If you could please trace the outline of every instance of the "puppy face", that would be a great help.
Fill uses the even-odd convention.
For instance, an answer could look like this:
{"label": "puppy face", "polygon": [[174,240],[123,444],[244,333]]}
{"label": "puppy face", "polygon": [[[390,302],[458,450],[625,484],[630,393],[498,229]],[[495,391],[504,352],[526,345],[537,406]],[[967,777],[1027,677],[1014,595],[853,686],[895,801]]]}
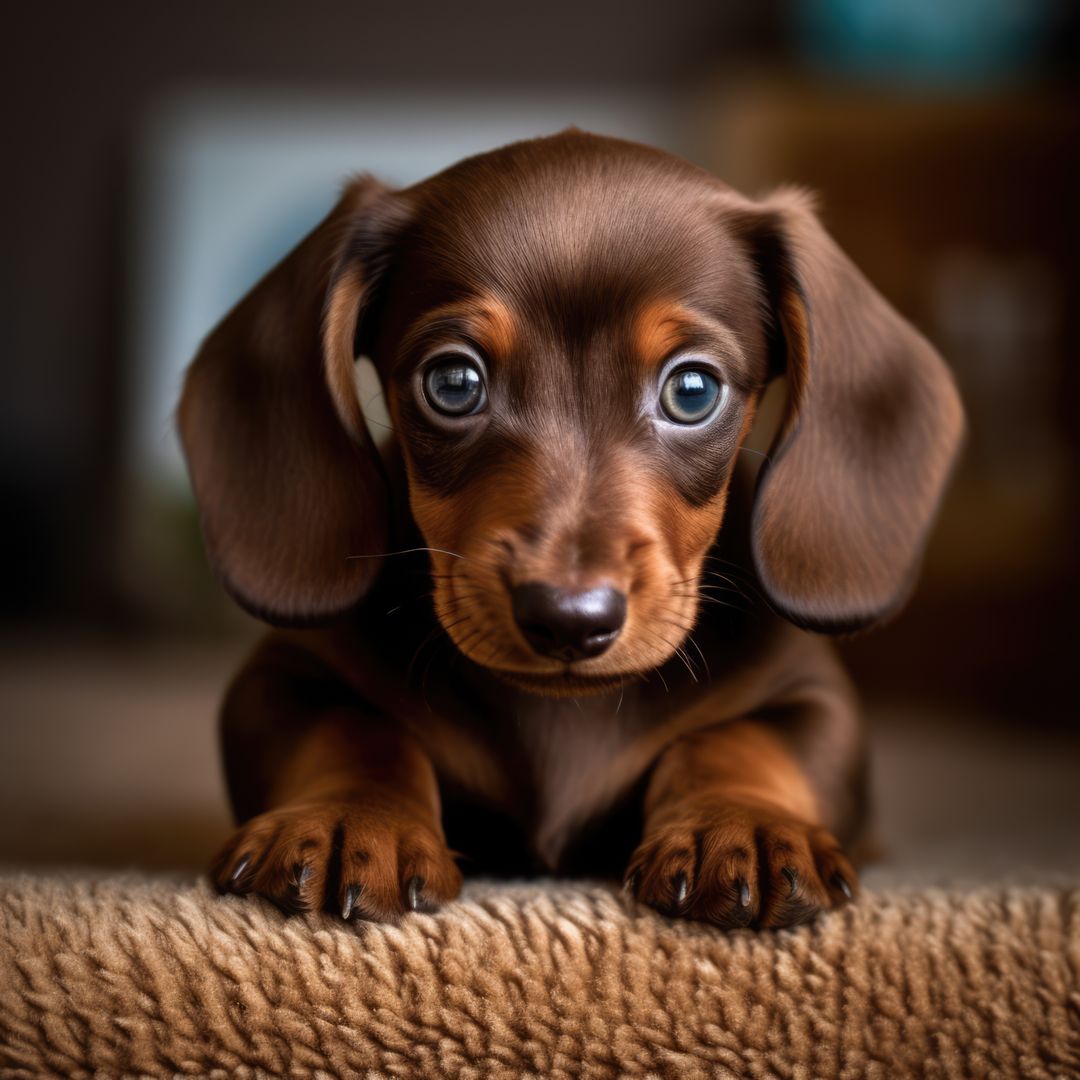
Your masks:
{"label": "puppy face", "polygon": [[767,371],[762,294],[749,257],[688,189],[695,181],[689,170],[673,175],[665,160],[612,186],[608,157],[529,160],[519,152],[502,162],[466,163],[412,193],[411,225],[397,241],[374,353],[388,385],[391,411],[407,464],[411,512],[433,554],[435,611],[457,646],[472,659],[536,690],[578,692],[660,665],[679,647],[695,619],[702,561],[722,521],[729,477]]}
{"label": "puppy face", "polygon": [[410,512],[431,548],[437,616],[463,653],[520,684],[548,694],[602,688],[668,660],[694,623],[703,557],[721,525],[732,468],[766,378],[786,373],[789,403],[757,482],[748,537],[761,593],[777,613],[810,630],[833,632],[867,628],[895,611],[905,597],[962,433],[962,411],[950,375],[932,346],[887,304],[828,237],[805,197],[786,191],[752,202],[690,164],[646,147],[571,131],[472,158],[413,188],[394,192],[368,177],[352,182],[328,217],[250,292],[209,336],[188,372],[178,417],[211,563],[228,590],[249,610],[273,623],[315,623],[357,606],[378,574],[390,574],[391,507],[398,504],[364,424],[355,385],[355,356],[370,355],[380,370],[406,469]]}

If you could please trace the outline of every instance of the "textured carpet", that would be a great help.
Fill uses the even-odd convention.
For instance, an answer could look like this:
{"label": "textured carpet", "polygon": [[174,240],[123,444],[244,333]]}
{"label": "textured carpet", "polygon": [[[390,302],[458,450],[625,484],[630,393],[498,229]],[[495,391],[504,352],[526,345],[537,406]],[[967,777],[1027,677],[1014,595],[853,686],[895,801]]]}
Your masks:
{"label": "textured carpet", "polygon": [[261,901],[216,898],[204,884],[132,877],[97,880],[11,876],[0,879],[0,1075],[7,1077],[99,1077],[189,1075],[220,1077],[905,1077],[1080,1077],[1080,889],[984,889],[963,893],[927,890],[874,895],[809,927],[772,933],[723,933],[701,925],[667,921],[603,886],[470,884],[463,899],[437,915],[412,915],[397,927],[342,923],[321,917],[285,918]]}

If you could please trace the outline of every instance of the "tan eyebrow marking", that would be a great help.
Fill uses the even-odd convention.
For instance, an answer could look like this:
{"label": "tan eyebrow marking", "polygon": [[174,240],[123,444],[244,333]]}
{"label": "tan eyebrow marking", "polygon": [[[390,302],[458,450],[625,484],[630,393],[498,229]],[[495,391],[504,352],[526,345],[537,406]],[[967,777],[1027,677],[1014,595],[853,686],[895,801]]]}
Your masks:
{"label": "tan eyebrow marking", "polygon": [[490,296],[481,302],[482,310],[478,317],[486,323],[490,350],[495,355],[505,359],[515,351],[518,336],[516,323],[512,311],[497,297]]}
{"label": "tan eyebrow marking", "polygon": [[685,309],[677,303],[666,300],[652,303],[639,314],[634,327],[633,342],[636,355],[646,367],[658,366],[670,353],[682,343],[685,320]]}
{"label": "tan eyebrow marking", "polygon": [[497,359],[506,359],[514,352],[518,338],[517,322],[510,308],[498,297],[488,294],[471,299],[442,305],[426,313],[408,332],[403,339],[401,353],[405,355],[417,347],[423,340],[436,338],[441,333],[452,335],[469,334],[486,353]]}
{"label": "tan eyebrow marking", "polygon": [[632,340],[636,355],[648,370],[657,367],[679,348],[701,348],[717,353],[742,373],[748,365],[738,337],[731,328],[708,314],[692,309],[677,301],[666,299],[653,302],[642,310],[634,324]]}

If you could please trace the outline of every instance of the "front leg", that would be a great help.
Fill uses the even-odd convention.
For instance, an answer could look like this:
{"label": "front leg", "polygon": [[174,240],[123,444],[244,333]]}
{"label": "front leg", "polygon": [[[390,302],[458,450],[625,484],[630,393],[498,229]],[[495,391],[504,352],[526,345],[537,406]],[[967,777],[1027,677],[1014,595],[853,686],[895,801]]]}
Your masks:
{"label": "front leg", "polygon": [[324,910],[388,921],[408,910],[426,910],[453,898],[460,891],[461,875],[444,841],[436,779],[431,762],[419,744],[397,725],[356,705],[329,704],[327,684],[304,673],[291,657],[268,648],[241,674],[229,694],[223,716],[224,738],[231,793],[243,823],[214,860],[211,875],[221,891],[261,895],[290,911]]}
{"label": "front leg", "polygon": [[857,886],[857,875],[834,836],[822,823],[821,807],[809,780],[784,739],[766,722],[738,721],[694,732],[677,740],[659,758],[645,796],[645,833],[627,872],[627,887],[642,901],[668,914],[706,920],[727,928],[791,926],[808,920],[820,911],[850,900]]}

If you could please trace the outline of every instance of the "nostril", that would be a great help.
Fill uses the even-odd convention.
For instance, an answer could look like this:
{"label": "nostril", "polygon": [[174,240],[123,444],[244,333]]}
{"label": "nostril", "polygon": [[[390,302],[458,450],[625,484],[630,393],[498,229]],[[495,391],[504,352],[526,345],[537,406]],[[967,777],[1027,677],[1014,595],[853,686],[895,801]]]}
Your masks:
{"label": "nostril", "polygon": [[518,620],[519,627],[530,642],[547,643],[554,645],[558,644],[554,631],[542,623],[534,622],[523,622]]}
{"label": "nostril", "polygon": [[538,654],[568,660],[581,659],[600,655],[614,642],[621,630],[626,614],[626,596],[616,589],[606,586],[584,590],[559,589],[542,583],[525,583],[514,588],[512,598],[515,621],[529,645]]}

